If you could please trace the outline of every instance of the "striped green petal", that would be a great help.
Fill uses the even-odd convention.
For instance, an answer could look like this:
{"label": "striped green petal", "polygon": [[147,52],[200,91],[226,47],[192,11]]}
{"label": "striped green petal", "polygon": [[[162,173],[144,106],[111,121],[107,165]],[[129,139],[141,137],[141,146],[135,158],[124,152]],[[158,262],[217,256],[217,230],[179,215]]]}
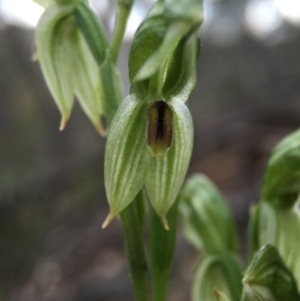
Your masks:
{"label": "striped green petal", "polygon": [[144,103],[139,102],[135,97],[129,96],[123,102],[114,116],[108,135],[105,153],[105,184],[107,196],[110,207],[110,213],[106,221],[103,225],[104,228],[112,219],[116,215],[128,205],[134,198],[144,185],[144,177],[146,169],[147,160],[149,151],[148,152],[146,141],[146,119],[145,112],[146,108]]}
{"label": "striped green petal", "polygon": [[165,228],[168,228],[168,224],[166,219],[166,215],[176,198],[183,183],[191,157],[193,142],[193,128],[191,116],[187,108],[184,104],[176,102],[169,102],[168,104],[173,112],[173,142],[167,153],[164,157],[150,156],[149,159],[145,182],[146,189],[152,206],[162,219]]}

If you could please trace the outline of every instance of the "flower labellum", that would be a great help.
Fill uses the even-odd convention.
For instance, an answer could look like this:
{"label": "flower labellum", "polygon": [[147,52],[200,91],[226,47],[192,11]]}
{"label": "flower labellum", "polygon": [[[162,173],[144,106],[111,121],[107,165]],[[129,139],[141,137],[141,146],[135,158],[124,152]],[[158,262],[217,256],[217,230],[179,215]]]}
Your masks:
{"label": "flower labellum", "polygon": [[150,148],[153,155],[158,157],[162,157],[166,154],[167,150],[171,147],[173,138],[173,132],[172,123],[173,115],[172,111],[169,107],[166,102],[162,101],[157,101],[150,106],[147,110],[147,143]]}

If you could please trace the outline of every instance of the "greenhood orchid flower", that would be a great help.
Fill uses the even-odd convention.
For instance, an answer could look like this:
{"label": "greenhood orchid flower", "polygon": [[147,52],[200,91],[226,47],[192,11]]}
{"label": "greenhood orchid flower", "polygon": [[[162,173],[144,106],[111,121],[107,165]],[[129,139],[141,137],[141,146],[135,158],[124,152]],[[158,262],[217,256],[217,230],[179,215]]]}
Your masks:
{"label": "greenhood orchid flower", "polygon": [[130,203],[141,189],[145,186],[151,203],[161,218],[166,230],[168,227],[166,214],[173,203],[182,185],[188,166],[192,152],[193,136],[192,120],[189,112],[184,104],[174,101],[165,102],[161,100],[149,104],[138,100],[135,96],[131,95],[122,103],[113,120],[108,136],[105,154],[105,183],[107,195],[110,206],[110,213],[103,226],[104,227],[122,210]]}
{"label": "greenhood orchid flower", "polygon": [[188,98],[196,83],[196,63],[200,48],[198,33],[202,20],[201,0],[167,0],[157,1],[136,32],[129,55],[129,76],[131,84],[131,92],[119,108],[113,119],[108,136],[105,155],[105,183],[108,200],[110,207],[110,212],[102,227],[106,227],[114,217],[130,203],[141,189],[145,186],[150,202],[160,217],[165,228],[168,229],[167,214],[179,192],[186,174],[191,155],[193,142],[193,129],[191,116],[184,103]]}
{"label": "greenhood orchid flower", "polygon": [[[103,108],[101,90],[102,92],[99,76],[99,68],[83,36],[76,23],[74,15],[76,1],[59,1],[60,4],[53,4],[48,6],[39,21],[37,28],[36,35],[37,57],[39,61],[47,84],[54,98],[62,116],[60,130],[64,129],[69,118],[74,101],[74,97],[77,97],[83,110],[101,135],[105,134],[100,118],[103,113]],[[66,2],[72,4],[64,4]]]}

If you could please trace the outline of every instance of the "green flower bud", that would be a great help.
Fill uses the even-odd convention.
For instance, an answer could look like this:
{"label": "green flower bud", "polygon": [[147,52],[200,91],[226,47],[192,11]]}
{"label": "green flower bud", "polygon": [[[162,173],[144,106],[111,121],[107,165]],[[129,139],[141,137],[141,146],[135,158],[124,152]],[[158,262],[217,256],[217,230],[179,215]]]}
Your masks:
{"label": "green flower bud", "polygon": [[300,248],[300,201],[299,197],[300,189],[300,130],[297,130],[286,138],[276,146],[268,163],[264,178],[262,194],[257,215],[256,237],[257,245],[260,247],[266,244],[270,244],[276,247],[285,263],[294,275],[300,288],[300,256],[299,252]]}
{"label": "green flower bud", "polygon": [[276,146],[268,163],[264,178],[262,194],[261,199],[269,202],[280,208],[287,208],[292,207],[296,200],[300,191],[299,185],[300,181],[300,130],[297,130],[286,138]]}
{"label": "green flower bud", "polygon": [[65,127],[66,123],[69,119],[75,96],[77,97],[81,106],[85,113],[92,122],[101,135],[105,133],[100,118],[103,111],[101,96],[101,89],[99,81],[99,69],[83,37],[76,24],[74,16],[74,4],[68,5],[53,5],[47,8],[38,23],[36,35],[37,55],[48,86],[62,115],[61,130]]}
{"label": "green flower bud", "polygon": [[[239,301],[241,296],[242,290],[241,277],[242,279],[240,264],[236,257],[230,254],[223,253],[225,254],[218,256],[205,256],[201,261],[197,269],[196,274],[194,280],[192,291],[192,301],[207,300],[215,300],[215,294],[219,296],[219,300],[226,300],[223,296],[229,296],[228,299],[235,301]],[[218,293],[219,290],[223,292],[223,294]],[[220,299],[222,294],[224,299]]]}
{"label": "green flower bud", "polygon": [[300,301],[296,283],[291,272],[289,270],[285,265],[275,247],[268,245],[266,245],[258,251],[254,257],[252,262],[246,271],[243,280],[244,287],[243,288],[243,292],[242,301],[284,301],[282,300],[296,301]]}
{"label": "green flower bud", "polygon": [[184,232],[187,238],[195,247],[201,251],[212,253],[225,250],[233,252],[237,252],[237,236],[232,216],[225,200],[211,181],[203,175],[199,174],[200,175],[195,175],[187,181],[180,195],[181,199],[180,208],[183,216]]}
{"label": "green flower bud", "polygon": [[172,99],[177,97],[181,101],[185,101],[194,87],[196,82],[195,67],[200,48],[198,34],[198,29],[202,22],[202,7],[199,0],[172,1],[158,1],[150,11],[136,32],[129,55],[129,75],[132,85],[132,92],[139,94],[143,99],[159,96],[166,99]]}
{"label": "green flower bud", "polygon": [[193,134],[192,120],[189,112],[184,104],[176,102],[166,102],[160,101],[149,104],[140,101],[132,94],[124,100],[113,119],[107,141],[105,155],[105,185],[110,209],[110,213],[103,226],[104,227],[133,200],[137,193],[145,185],[152,206],[159,215],[166,229],[168,228],[166,214],[174,202],[182,185],[188,166],[192,152]]}
{"label": "green flower bud", "polygon": [[300,248],[300,211],[299,213],[300,200],[298,200],[295,205],[295,206],[290,209],[278,209],[266,202],[260,204],[259,225],[259,245],[267,244],[271,244],[276,247],[285,263],[294,275],[299,287],[300,287],[300,256],[299,252]]}

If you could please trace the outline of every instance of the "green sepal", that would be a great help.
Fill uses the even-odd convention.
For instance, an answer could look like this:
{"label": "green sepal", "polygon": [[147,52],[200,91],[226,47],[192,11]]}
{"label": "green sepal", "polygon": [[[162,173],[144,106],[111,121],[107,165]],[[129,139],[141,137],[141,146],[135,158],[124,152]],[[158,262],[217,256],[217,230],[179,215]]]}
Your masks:
{"label": "green sepal", "polygon": [[204,256],[200,262],[197,268],[193,283],[192,292],[192,301],[207,300],[215,300],[214,290],[216,289],[222,291],[230,300],[235,301],[240,301],[242,291],[242,287],[241,280],[242,276],[240,263],[236,256],[232,254],[224,252],[222,255],[214,255]]}
{"label": "green sepal", "polygon": [[193,130],[192,119],[189,111],[184,104],[177,102],[167,102],[173,112],[173,142],[167,153],[164,157],[157,157],[150,155],[146,174],[145,185],[151,204],[165,224],[165,228],[168,228],[167,224],[166,215],[176,198],[183,183],[187,171],[191,156],[193,143]]}
{"label": "green sepal", "polygon": [[99,80],[99,69],[93,57],[90,52],[89,48],[79,30],[77,30],[77,42],[74,46],[74,52],[76,52],[76,56],[74,58],[74,64],[77,68],[73,70],[74,74],[74,92],[77,97],[82,108],[85,113],[95,126],[101,133],[102,127],[100,120],[101,115],[104,111],[103,105],[102,90],[101,82]]}
{"label": "green sepal", "polygon": [[146,105],[140,102],[133,96],[128,96],[123,102],[114,116],[108,135],[105,152],[105,184],[107,196],[110,207],[110,217],[107,221],[107,223],[130,203],[142,188],[144,184],[147,160],[147,146],[145,137],[146,129],[146,122],[145,113]]}
{"label": "green sepal", "polygon": [[261,199],[270,202],[277,207],[285,208],[292,207],[298,196],[300,189],[300,130],[297,130],[279,143],[274,150],[268,164],[264,177],[262,193]]}
{"label": "green sepal", "polygon": [[87,3],[83,2],[76,6],[76,9],[74,15],[79,28],[82,32],[89,47],[100,69],[100,84],[99,82],[103,106],[103,110],[109,125],[122,100],[122,88],[120,75],[111,57],[109,46],[104,27],[101,21]]}
{"label": "green sepal", "polygon": [[[188,32],[189,28],[189,24],[186,22],[177,22],[170,25],[165,32],[163,41],[161,43],[158,48],[155,40],[142,32],[143,39],[140,39],[139,42],[145,44],[142,48],[140,45],[132,44],[132,49],[130,53],[130,58],[134,59],[137,51],[144,51],[145,47],[148,46],[145,41],[151,42],[156,48],[151,54],[146,60],[142,62],[141,66],[138,71],[135,75],[130,77],[133,83],[139,81],[149,78],[157,73],[162,66],[166,65],[168,59],[170,55],[182,37]],[[159,21],[164,22],[164,16],[159,16],[161,17],[156,17],[155,21]],[[153,22],[153,27],[151,26],[151,33],[153,36],[153,28],[156,28],[157,25]],[[163,32],[162,28],[157,29],[161,32]],[[133,61],[129,59],[129,64]],[[137,41],[138,37],[134,40]],[[151,49],[147,50],[150,52]],[[160,75],[163,76],[164,74]]]}
{"label": "green sepal", "polygon": [[[176,3],[159,1],[155,4],[138,29],[133,41],[129,56],[129,73],[130,81],[133,86],[131,92],[138,94],[143,95],[142,99],[146,101],[150,98],[163,98],[167,100],[175,98],[183,102],[185,102],[195,85],[196,79],[195,73],[196,61],[199,51],[198,29],[202,21],[202,8],[198,1],[190,0],[180,3],[181,10]],[[188,38],[192,36],[192,40]]]}
{"label": "green sepal", "polygon": [[184,104],[176,102],[168,102],[168,107],[172,110],[173,116],[172,126],[173,136],[172,145],[163,156],[155,156],[150,148],[147,144],[147,120],[146,113],[149,106],[147,103],[141,102],[132,94],[123,102],[114,117],[109,131],[105,154],[105,182],[107,195],[111,210],[110,214],[104,225],[105,226],[110,222],[112,218],[127,206],[133,199],[139,190],[145,185],[151,204],[159,215],[166,229],[169,227],[166,219],[166,214],[174,202],[182,185],[189,163],[192,151],[193,137],[193,130],[191,117],[189,112]]}
{"label": "green sepal", "polygon": [[103,64],[106,57],[107,50],[109,47],[108,39],[107,38],[104,27],[101,21],[95,13],[87,3],[82,1],[76,7],[74,14],[76,21],[78,26],[82,32],[91,51],[99,67]]}
{"label": "green sepal", "polygon": [[285,265],[275,247],[270,245],[266,245],[259,250],[255,255],[250,265],[246,271],[243,280],[243,292],[242,301],[251,301],[255,300],[264,301],[284,301],[282,300],[296,301],[300,300],[295,280],[291,272]]}
{"label": "green sepal", "polygon": [[62,115],[61,130],[65,127],[66,123],[69,118],[74,101],[74,96],[77,96],[82,108],[100,134],[105,134],[101,122],[100,117],[103,112],[101,86],[99,88],[99,70],[95,61],[89,49],[76,24],[73,14],[75,9],[73,3],[67,6],[54,5],[46,9],[39,22],[37,28],[36,36],[37,54],[44,75],[48,86]]}
{"label": "green sepal", "polygon": [[213,253],[221,251],[226,251],[237,252],[237,234],[235,228],[234,221],[226,202],[213,183],[208,178],[201,174],[197,174],[190,178],[185,185],[180,195],[182,200],[180,207],[183,218],[184,231],[185,235],[192,245],[200,251],[203,251],[207,253]]}
{"label": "green sepal", "polygon": [[165,99],[170,99],[177,100],[181,102],[185,102],[188,98],[190,94],[195,87],[197,79],[196,78],[196,63],[199,53],[200,46],[200,42],[197,31],[196,31],[181,40],[172,55],[166,71],[168,75],[164,84],[162,94]]}
{"label": "green sepal", "polygon": [[68,23],[72,22],[71,17],[73,9],[73,6],[60,7],[55,5],[45,11],[39,21],[36,32],[37,55],[47,84],[61,113],[64,118],[68,119],[74,102],[73,79],[73,72],[72,68],[73,64],[72,55],[73,51],[72,38],[74,42],[74,29]]}

